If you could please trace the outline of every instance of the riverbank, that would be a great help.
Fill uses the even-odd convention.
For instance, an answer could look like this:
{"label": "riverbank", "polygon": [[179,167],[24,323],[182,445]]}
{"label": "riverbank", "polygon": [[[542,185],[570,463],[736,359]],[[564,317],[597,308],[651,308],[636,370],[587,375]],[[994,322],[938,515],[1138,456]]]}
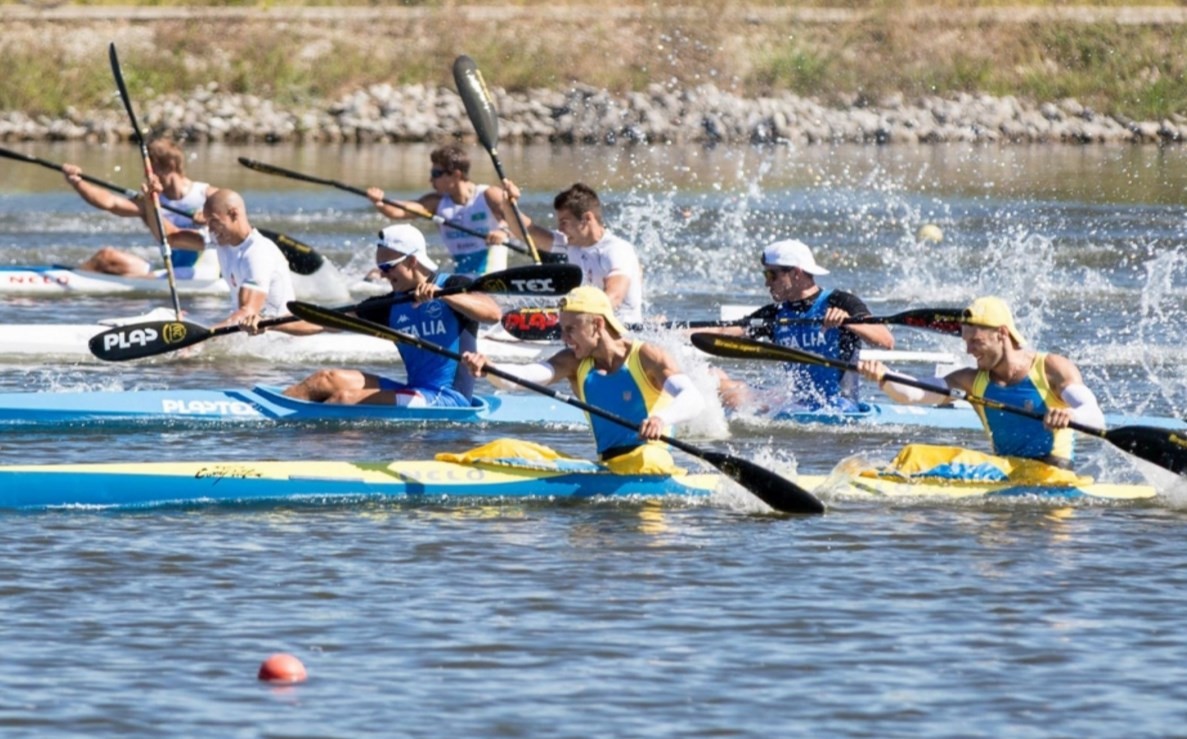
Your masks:
{"label": "riverbank", "polygon": [[228,8],[67,6],[49,9],[0,4],[0,49],[15,71],[0,93],[0,139],[114,141],[132,133],[112,90],[105,45],[115,41],[143,123],[154,131],[204,141],[435,142],[473,134],[448,72],[457,53],[473,55],[493,88],[504,141],[579,143],[851,142],[876,143],[1000,142],[1177,143],[1187,137],[1187,63],[1179,51],[1187,42],[1187,8],[922,8],[853,10],[703,5],[592,10],[579,6]]}

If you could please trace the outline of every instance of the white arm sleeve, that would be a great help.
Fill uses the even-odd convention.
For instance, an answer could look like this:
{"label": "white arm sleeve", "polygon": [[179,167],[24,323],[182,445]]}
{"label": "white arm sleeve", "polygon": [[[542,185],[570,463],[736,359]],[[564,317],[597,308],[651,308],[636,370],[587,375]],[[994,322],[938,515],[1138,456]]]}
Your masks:
{"label": "white arm sleeve", "polygon": [[671,397],[668,404],[654,415],[662,420],[665,425],[673,425],[694,419],[702,412],[705,406],[705,402],[701,393],[687,374],[682,373],[673,375],[666,379],[662,390]]}
{"label": "white arm sleeve", "polygon": [[[897,402],[909,404],[939,404],[947,402],[951,399],[949,394],[942,391],[947,388],[946,384],[942,386],[934,385],[938,389],[934,392],[913,386],[901,384],[885,378],[879,384],[880,389]],[[922,380],[927,384],[931,384],[931,380]],[[914,379],[910,375],[900,375]]]}
{"label": "white arm sleeve", "polygon": [[[530,364],[490,365],[492,367],[517,378],[543,385],[551,383],[555,376],[554,366],[544,361]],[[491,374],[484,375],[496,388],[505,390],[519,388],[516,384]]]}
{"label": "white arm sleeve", "polygon": [[1088,387],[1082,384],[1073,384],[1066,387],[1061,394],[1061,398],[1070,407],[1072,420],[1078,423],[1100,429],[1104,429],[1106,424],[1103,413],[1099,406],[1094,394]]}

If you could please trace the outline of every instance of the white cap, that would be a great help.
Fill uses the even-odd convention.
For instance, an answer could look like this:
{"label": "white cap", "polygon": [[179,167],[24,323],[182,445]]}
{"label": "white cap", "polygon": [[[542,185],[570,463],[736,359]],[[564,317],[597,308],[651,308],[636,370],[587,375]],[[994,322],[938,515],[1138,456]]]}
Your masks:
{"label": "white cap", "polygon": [[427,255],[427,248],[423,233],[410,224],[396,224],[387,227],[379,232],[379,238],[378,247],[389,249],[404,255],[411,255],[423,266],[431,271],[436,271],[439,265]]}
{"label": "white cap", "polygon": [[808,274],[815,275],[824,275],[830,272],[817,264],[809,247],[799,240],[790,239],[775,242],[766,246],[763,252],[762,261],[764,265],[797,268]]}

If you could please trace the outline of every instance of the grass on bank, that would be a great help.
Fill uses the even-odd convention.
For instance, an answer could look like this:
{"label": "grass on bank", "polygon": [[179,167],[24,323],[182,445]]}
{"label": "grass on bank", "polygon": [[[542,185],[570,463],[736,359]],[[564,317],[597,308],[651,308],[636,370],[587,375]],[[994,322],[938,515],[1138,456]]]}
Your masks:
{"label": "grass on bank", "polygon": [[[135,26],[150,29],[151,42],[119,47],[126,75],[134,97],[186,92],[215,81],[224,91],[251,93],[281,106],[329,100],[374,83],[452,85],[449,64],[461,52],[475,57],[490,84],[511,89],[566,88],[576,82],[614,91],[641,90],[656,82],[673,91],[707,82],[752,97],[788,90],[829,103],[876,100],[895,91],[909,96],[989,93],[1042,101],[1072,97],[1098,111],[1147,121],[1187,113],[1187,25],[1126,25],[1104,22],[957,20],[953,12],[903,18],[903,3],[853,2],[842,5],[876,11],[831,23],[755,22],[734,9],[780,6],[779,2],[717,5],[699,0],[681,6],[694,12],[675,14],[662,3],[648,3],[628,21],[576,13],[572,20],[534,19],[532,15],[492,28],[489,22],[467,19],[463,8],[447,2],[424,2],[424,7],[447,6],[441,13],[426,13],[407,21],[297,23],[278,17],[237,23],[165,20]],[[39,32],[35,24],[25,33],[0,30],[0,56],[12,71],[0,89],[0,109],[59,116],[71,107],[83,110],[112,106],[112,84],[101,37],[91,49],[82,49],[66,34]],[[273,0],[259,5],[278,7],[305,3]],[[528,0],[511,6],[543,4]]]}

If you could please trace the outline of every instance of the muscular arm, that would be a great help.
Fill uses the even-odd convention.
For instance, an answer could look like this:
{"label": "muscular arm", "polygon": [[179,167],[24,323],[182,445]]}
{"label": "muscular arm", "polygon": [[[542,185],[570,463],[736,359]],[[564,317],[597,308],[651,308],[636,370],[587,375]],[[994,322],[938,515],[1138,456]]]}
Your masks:
{"label": "muscular arm", "polygon": [[630,279],[626,274],[611,274],[606,277],[603,289],[615,309],[619,308],[629,293]]}
{"label": "muscular arm", "polygon": [[1049,428],[1064,428],[1071,421],[1097,428],[1105,428],[1104,416],[1093,393],[1084,383],[1080,371],[1072,361],[1063,356],[1048,354],[1045,359],[1044,368],[1050,388],[1069,407],[1049,409],[1044,422]]}
{"label": "muscular arm", "polygon": [[106,211],[120,217],[139,217],[141,213],[139,206],[133,201],[123,196],[87,182],[81,178],[82,170],[78,166],[70,164],[62,164],[62,170],[66,180],[88,204],[98,209]]}
{"label": "muscular arm", "polygon": [[488,295],[481,293],[464,293],[455,295],[447,296],[440,298],[448,305],[468,318],[481,323],[496,323],[502,318],[502,310],[496,301]]}
{"label": "muscular arm", "polygon": [[414,202],[424,211],[420,212],[413,208],[407,208],[384,202],[385,192],[379,188],[372,187],[367,190],[367,197],[371,200],[378,211],[390,219],[395,220],[408,220],[416,218],[433,217],[441,200],[441,195],[434,193],[428,193]]}

